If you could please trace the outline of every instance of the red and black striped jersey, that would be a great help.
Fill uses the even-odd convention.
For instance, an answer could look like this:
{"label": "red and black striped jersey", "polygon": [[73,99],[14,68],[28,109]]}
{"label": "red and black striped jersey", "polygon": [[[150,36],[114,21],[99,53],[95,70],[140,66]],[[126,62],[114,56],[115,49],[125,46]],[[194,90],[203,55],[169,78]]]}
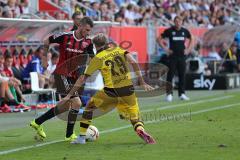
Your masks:
{"label": "red and black striped jersey", "polygon": [[78,74],[83,74],[86,64],[88,58],[94,56],[93,45],[92,40],[88,37],[83,38],[81,39],[77,39],[75,35],[75,31],[71,31],[73,32],[64,32],[53,35],[49,37],[49,42],[51,43],[55,43],[59,44],[59,51],[60,53],[59,62],[54,73],[64,75],[70,77],[75,77],[80,75]]}

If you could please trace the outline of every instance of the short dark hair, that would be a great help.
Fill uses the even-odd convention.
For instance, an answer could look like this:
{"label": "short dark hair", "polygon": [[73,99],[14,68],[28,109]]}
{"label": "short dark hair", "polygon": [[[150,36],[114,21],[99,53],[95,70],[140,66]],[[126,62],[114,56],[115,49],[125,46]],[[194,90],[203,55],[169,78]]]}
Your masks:
{"label": "short dark hair", "polygon": [[79,12],[74,12],[72,16],[72,19],[75,19],[75,17],[81,15],[81,13]]}
{"label": "short dark hair", "polygon": [[90,25],[91,28],[92,26],[93,28],[94,24],[93,20],[89,17],[86,16],[84,17],[80,20],[80,25]]}

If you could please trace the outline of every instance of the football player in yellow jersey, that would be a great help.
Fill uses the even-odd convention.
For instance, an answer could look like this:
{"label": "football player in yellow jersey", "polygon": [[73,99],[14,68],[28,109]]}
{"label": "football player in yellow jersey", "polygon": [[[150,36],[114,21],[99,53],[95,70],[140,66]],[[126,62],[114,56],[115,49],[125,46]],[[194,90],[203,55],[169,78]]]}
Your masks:
{"label": "football player in yellow jersey", "polygon": [[106,46],[108,46],[108,41],[107,37],[103,34],[98,34],[93,38],[93,42],[97,50],[97,54],[90,62],[88,66],[85,71],[85,74],[79,78],[72,89],[69,93],[63,100],[68,100],[86,80],[90,76],[96,71],[99,70],[103,76],[104,82],[104,88],[96,93],[90,100],[86,107],[84,112],[80,121],[80,134],[76,140],[71,143],[79,144],[86,144],[86,133],[87,129],[91,123],[93,115],[93,111],[97,108],[101,110],[108,110],[109,107],[116,107],[121,117],[122,117],[128,120],[132,123],[134,129],[139,137],[141,137],[146,143],[151,144],[156,143],[153,137],[147,133],[144,129],[144,125],[140,118],[139,108],[138,105],[137,98],[135,94],[130,71],[129,64],[131,64],[135,73],[138,77],[140,84],[147,92],[155,89],[145,83],[138,65],[129,53],[119,47],[110,48]]}

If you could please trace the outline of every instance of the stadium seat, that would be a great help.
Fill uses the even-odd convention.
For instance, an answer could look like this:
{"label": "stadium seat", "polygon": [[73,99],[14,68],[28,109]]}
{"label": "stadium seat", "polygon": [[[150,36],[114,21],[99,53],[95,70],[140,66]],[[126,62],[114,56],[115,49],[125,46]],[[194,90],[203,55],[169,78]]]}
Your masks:
{"label": "stadium seat", "polygon": [[54,89],[44,89],[39,87],[39,82],[38,73],[36,72],[32,72],[30,73],[31,83],[31,89],[33,94],[38,94],[38,95],[46,93],[51,93],[52,97],[52,100],[53,104],[56,104],[56,90]]}

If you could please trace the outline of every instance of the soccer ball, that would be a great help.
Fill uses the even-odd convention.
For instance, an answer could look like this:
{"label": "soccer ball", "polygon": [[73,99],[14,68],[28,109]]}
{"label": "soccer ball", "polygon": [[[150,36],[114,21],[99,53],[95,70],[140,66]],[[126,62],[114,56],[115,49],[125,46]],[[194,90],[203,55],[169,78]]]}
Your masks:
{"label": "soccer ball", "polygon": [[96,141],[99,137],[99,132],[97,128],[95,126],[91,125],[90,125],[87,130],[86,136],[86,140],[89,141]]}

